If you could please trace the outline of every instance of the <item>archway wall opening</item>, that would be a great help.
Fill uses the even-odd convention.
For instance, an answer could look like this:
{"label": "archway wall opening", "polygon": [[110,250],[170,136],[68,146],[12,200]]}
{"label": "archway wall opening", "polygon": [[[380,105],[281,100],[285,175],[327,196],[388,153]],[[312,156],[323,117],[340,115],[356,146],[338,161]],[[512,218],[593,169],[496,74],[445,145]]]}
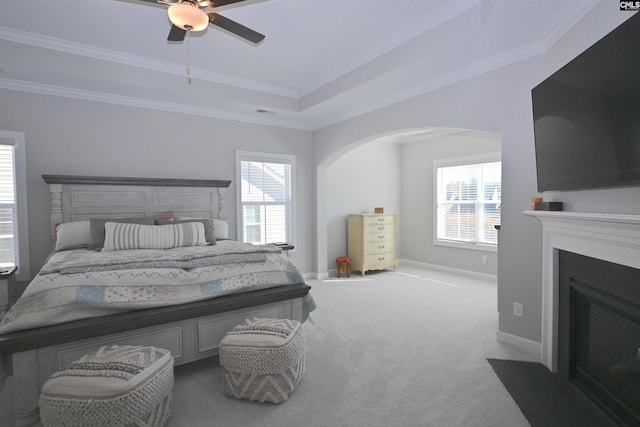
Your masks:
{"label": "archway wall opening", "polygon": [[[544,67],[543,58],[536,57],[446,86],[384,108],[314,132],[314,155],[317,167],[317,270],[321,278],[327,276],[331,267],[335,268],[335,255],[346,250],[346,224],[340,219],[332,194],[339,191],[344,178],[328,176],[340,165],[342,155],[355,166],[362,168],[365,162],[357,159],[366,157],[367,161],[391,164],[395,193],[379,201],[374,197],[360,201],[361,209],[371,209],[383,203],[398,215],[398,255],[402,258],[415,258],[417,262],[436,263],[448,258],[455,263],[455,255],[444,253],[435,258],[420,246],[420,236],[431,233],[432,225],[428,218],[423,218],[424,227],[417,230],[420,214],[408,218],[416,197],[423,197],[421,178],[411,171],[418,156],[427,155],[419,151],[419,142],[396,144],[379,142],[399,133],[440,129],[458,129],[493,138],[502,153],[502,193],[500,251],[483,266],[481,256],[477,255],[478,272],[492,267],[498,276],[498,308],[501,313],[511,313],[510,306],[514,301],[523,301],[530,309],[527,322],[505,323],[509,333],[538,341],[540,332],[541,280],[541,235],[538,224],[523,216],[521,212],[530,206],[530,199],[537,195],[531,97],[531,89],[539,80]],[[349,193],[348,197],[359,198]]]}

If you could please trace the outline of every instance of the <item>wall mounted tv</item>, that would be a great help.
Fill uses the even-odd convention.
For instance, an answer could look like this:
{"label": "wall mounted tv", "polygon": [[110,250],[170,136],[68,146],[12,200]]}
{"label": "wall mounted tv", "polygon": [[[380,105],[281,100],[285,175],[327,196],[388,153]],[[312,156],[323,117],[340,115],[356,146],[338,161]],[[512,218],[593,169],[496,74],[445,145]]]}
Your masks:
{"label": "wall mounted tv", "polygon": [[595,44],[541,83],[532,90],[538,191],[567,190],[635,185],[640,187],[640,14],[635,14]]}

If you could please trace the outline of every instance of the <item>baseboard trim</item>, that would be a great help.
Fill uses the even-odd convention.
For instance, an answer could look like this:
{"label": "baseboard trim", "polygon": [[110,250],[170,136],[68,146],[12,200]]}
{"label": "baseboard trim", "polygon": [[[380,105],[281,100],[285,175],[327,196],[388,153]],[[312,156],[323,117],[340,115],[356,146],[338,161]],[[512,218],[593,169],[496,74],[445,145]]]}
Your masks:
{"label": "baseboard trim", "polygon": [[315,279],[320,280],[327,279],[329,276],[329,272],[325,272],[321,273],[308,273],[302,274],[306,281],[307,280]]}
{"label": "baseboard trim", "polygon": [[542,351],[542,347],[540,342],[533,341],[528,339],[511,334],[500,331],[496,331],[496,337],[497,341],[513,345],[518,347],[534,356],[537,360],[541,360]]}
{"label": "baseboard trim", "polygon": [[497,276],[495,275],[462,269],[439,265],[404,259],[398,259],[398,264],[402,264],[412,266],[429,269],[441,271],[470,276],[477,278],[488,280],[497,281]]}
{"label": "baseboard trim", "polygon": [[[497,281],[497,276],[495,275],[450,267],[434,264],[427,263],[405,259],[398,259],[397,261],[399,265],[405,265],[434,270],[453,273],[491,281]],[[336,269],[329,269],[328,271],[320,273],[315,272],[309,273],[304,273],[303,276],[306,280],[310,280],[314,279],[321,280],[327,279],[330,277],[336,277],[337,271]],[[356,274],[360,275],[360,271]]]}

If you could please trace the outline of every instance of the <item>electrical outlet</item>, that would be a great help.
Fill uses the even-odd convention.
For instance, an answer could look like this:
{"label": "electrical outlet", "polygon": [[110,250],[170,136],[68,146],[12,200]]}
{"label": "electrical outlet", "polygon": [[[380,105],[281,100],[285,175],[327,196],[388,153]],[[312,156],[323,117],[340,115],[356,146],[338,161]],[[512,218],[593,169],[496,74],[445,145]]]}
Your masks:
{"label": "electrical outlet", "polygon": [[488,259],[487,255],[482,255],[482,263],[483,265],[487,265],[488,261]]}
{"label": "electrical outlet", "polygon": [[513,305],[513,315],[519,317],[523,317],[523,304],[518,302],[514,302]]}

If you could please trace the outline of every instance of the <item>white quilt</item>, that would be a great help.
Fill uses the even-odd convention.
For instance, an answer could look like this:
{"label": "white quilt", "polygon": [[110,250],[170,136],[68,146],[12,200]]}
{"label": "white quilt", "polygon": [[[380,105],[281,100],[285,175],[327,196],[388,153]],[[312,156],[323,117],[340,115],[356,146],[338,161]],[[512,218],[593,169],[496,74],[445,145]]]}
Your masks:
{"label": "white quilt", "polygon": [[289,284],[305,283],[298,269],[280,249],[271,245],[254,245],[228,241],[219,241],[216,245],[187,247],[161,250],[131,250],[108,252],[98,252],[83,249],[53,253],[39,273],[29,285],[21,297],[0,322],[0,334],[131,310],[187,303],[228,294]]}

